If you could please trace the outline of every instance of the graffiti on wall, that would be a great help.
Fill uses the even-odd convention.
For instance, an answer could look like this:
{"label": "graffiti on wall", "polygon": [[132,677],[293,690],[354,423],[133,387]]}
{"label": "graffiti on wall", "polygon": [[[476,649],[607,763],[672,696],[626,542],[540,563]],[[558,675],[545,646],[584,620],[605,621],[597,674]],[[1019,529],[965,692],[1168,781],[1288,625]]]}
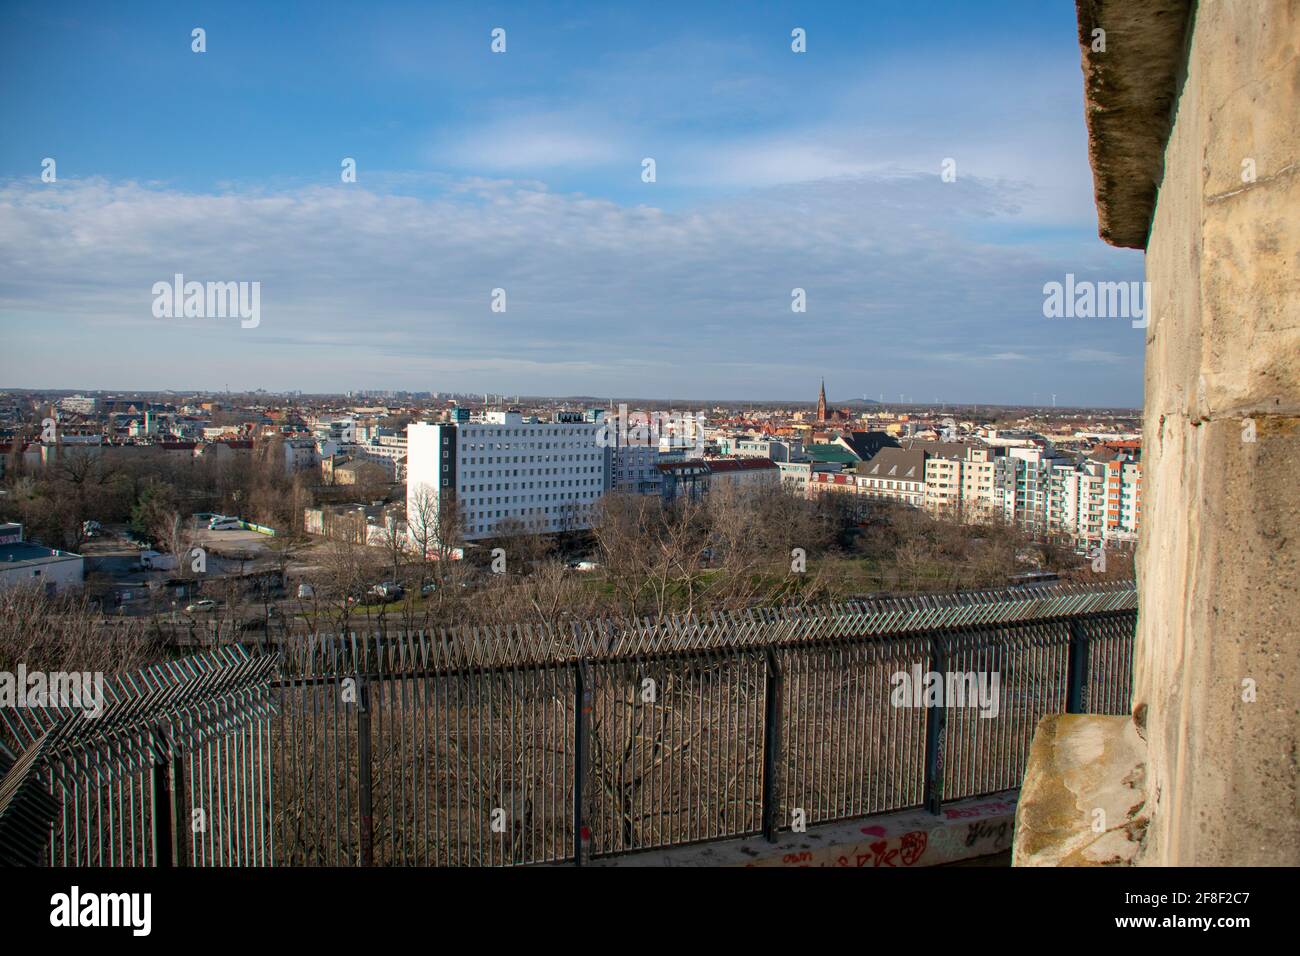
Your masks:
{"label": "graffiti on wall", "polygon": [[811,867],[873,867],[877,868],[927,866],[1001,852],[1010,847],[1014,832],[1015,801],[994,801],[970,806],[944,808],[945,821],[929,829],[914,828],[891,834],[885,826],[875,825],[860,827],[866,840],[787,852],[778,857],[753,861],[750,866]]}

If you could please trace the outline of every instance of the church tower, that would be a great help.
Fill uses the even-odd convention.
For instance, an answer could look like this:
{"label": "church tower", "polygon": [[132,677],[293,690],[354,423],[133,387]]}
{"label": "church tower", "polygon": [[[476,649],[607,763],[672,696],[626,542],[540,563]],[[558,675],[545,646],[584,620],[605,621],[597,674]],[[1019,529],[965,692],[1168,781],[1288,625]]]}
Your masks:
{"label": "church tower", "polygon": [[827,405],[824,382],[824,377],[821,382],[821,386],[819,394],[817,414],[817,422],[825,422],[827,419]]}

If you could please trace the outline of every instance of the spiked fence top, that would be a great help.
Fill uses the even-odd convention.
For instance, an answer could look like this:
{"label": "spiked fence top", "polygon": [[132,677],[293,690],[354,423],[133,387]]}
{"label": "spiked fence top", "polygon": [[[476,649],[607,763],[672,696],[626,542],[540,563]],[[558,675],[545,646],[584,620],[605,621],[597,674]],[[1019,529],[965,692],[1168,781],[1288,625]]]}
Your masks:
{"label": "spiked fence top", "polygon": [[278,648],[283,656],[283,676],[293,679],[367,673],[397,674],[480,668],[561,665],[579,660],[630,658],[676,653],[757,650],[840,640],[907,637],[926,632],[1004,627],[1091,614],[1131,611],[1138,606],[1133,582],[1095,585],[1057,584],[791,608],[772,608],[643,619],[599,619],[570,621],[559,625],[534,623],[336,634],[308,633],[290,634]]}

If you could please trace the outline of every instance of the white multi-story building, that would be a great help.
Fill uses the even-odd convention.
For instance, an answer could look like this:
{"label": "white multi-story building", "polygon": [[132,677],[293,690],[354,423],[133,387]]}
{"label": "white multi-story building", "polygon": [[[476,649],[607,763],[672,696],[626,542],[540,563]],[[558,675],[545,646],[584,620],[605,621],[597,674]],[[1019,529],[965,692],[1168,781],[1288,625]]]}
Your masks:
{"label": "white multi-story building", "polygon": [[1048,529],[1068,534],[1079,543],[1089,546],[1106,545],[1132,546],[1136,542],[1141,519],[1141,462],[1132,457],[1103,461],[1087,459],[1078,463],[1055,463],[1051,472],[1048,507]]}
{"label": "white multi-story building", "polygon": [[998,481],[998,456],[988,446],[966,445],[960,455],[928,454],[925,465],[925,506],[931,512],[955,520],[983,521],[1002,513],[1003,498]]}
{"label": "white multi-story building", "polygon": [[1105,467],[1099,463],[1085,461],[1076,465],[1072,462],[1053,463],[1049,479],[1047,520],[1049,531],[1058,531],[1068,534],[1082,544],[1091,546],[1100,543],[1103,537],[1105,524]]}
{"label": "white multi-story building", "polygon": [[[554,421],[525,420],[518,411],[488,412],[481,421],[411,424],[407,430],[407,525],[417,525],[419,513],[431,510],[424,499],[432,499],[440,515],[454,510],[459,526],[459,537],[470,542],[494,537],[502,522],[512,519],[530,530],[542,533],[590,529],[595,507],[608,487],[607,452],[595,441],[599,425],[574,413],[557,413]],[[449,496],[455,503],[454,509],[442,508]]]}
{"label": "white multi-story building", "polygon": [[66,412],[83,415],[92,415],[96,411],[97,401],[94,397],[86,397],[78,394],[60,399],[58,405],[59,409]]}
{"label": "white multi-story building", "polygon": [[401,482],[406,477],[405,460],[407,453],[407,436],[380,433],[367,440],[359,441],[348,448],[356,457],[381,464],[392,479]]}
{"label": "white multi-story building", "polygon": [[779,463],[799,462],[803,459],[803,442],[799,439],[755,439],[741,438],[729,443],[733,446],[731,453],[739,457],[764,457]]}
{"label": "white multi-story building", "polygon": [[998,459],[1001,473],[997,479],[1001,492],[1004,519],[1031,533],[1044,533],[1050,529],[1048,510],[1053,469],[1063,461],[1062,456],[1049,447],[1029,446],[1008,446],[1006,455]]}
{"label": "white multi-story building", "polygon": [[810,461],[792,462],[781,462],[776,462],[779,473],[781,486],[791,494],[801,498],[809,497],[809,488],[815,474],[826,472],[838,472],[838,465],[826,463],[815,463]]}

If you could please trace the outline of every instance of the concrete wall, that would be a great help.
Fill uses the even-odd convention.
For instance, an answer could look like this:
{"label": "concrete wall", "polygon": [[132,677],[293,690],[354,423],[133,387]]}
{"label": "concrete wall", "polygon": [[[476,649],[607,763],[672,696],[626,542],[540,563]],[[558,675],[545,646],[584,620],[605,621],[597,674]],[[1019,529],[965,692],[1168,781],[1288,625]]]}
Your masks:
{"label": "concrete wall", "polygon": [[58,594],[83,587],[84,581],[84,560],[81,556],[70,555],[64,558],[43,562],[21,562],[13,566],[0,566],[0,591],[13,587],[33,586],[45,589],[52,585]]}
{"label": "concrete wall", "polygon": [[896,868],[905,868],[950,865],[997,855],[1010,849],[1013,836],[1017,795],[1012,791],[945,804],[940,815],[910,810],[813,827],[803,833],[783,832],[773,844],[759,836],[637,853],[590,861],[590,865],[614,867],[677,866]]}
{"label": "concrete wall", "polygon": [[[1144,535],[1137,555],[1141,605],[1136,671],[1135,716],[1147,739],[1147,835],[1140,862],[1159,864],[1300,864],[1297,780],[1300,678],[1300,364],[1300,4],[1293,0],[1219,0],[1197,4],[1147,248],[1147,274],[1154,303],[1146,353]],[[1255,181],[1242,181],[1246,160],[1254,161]]]}

